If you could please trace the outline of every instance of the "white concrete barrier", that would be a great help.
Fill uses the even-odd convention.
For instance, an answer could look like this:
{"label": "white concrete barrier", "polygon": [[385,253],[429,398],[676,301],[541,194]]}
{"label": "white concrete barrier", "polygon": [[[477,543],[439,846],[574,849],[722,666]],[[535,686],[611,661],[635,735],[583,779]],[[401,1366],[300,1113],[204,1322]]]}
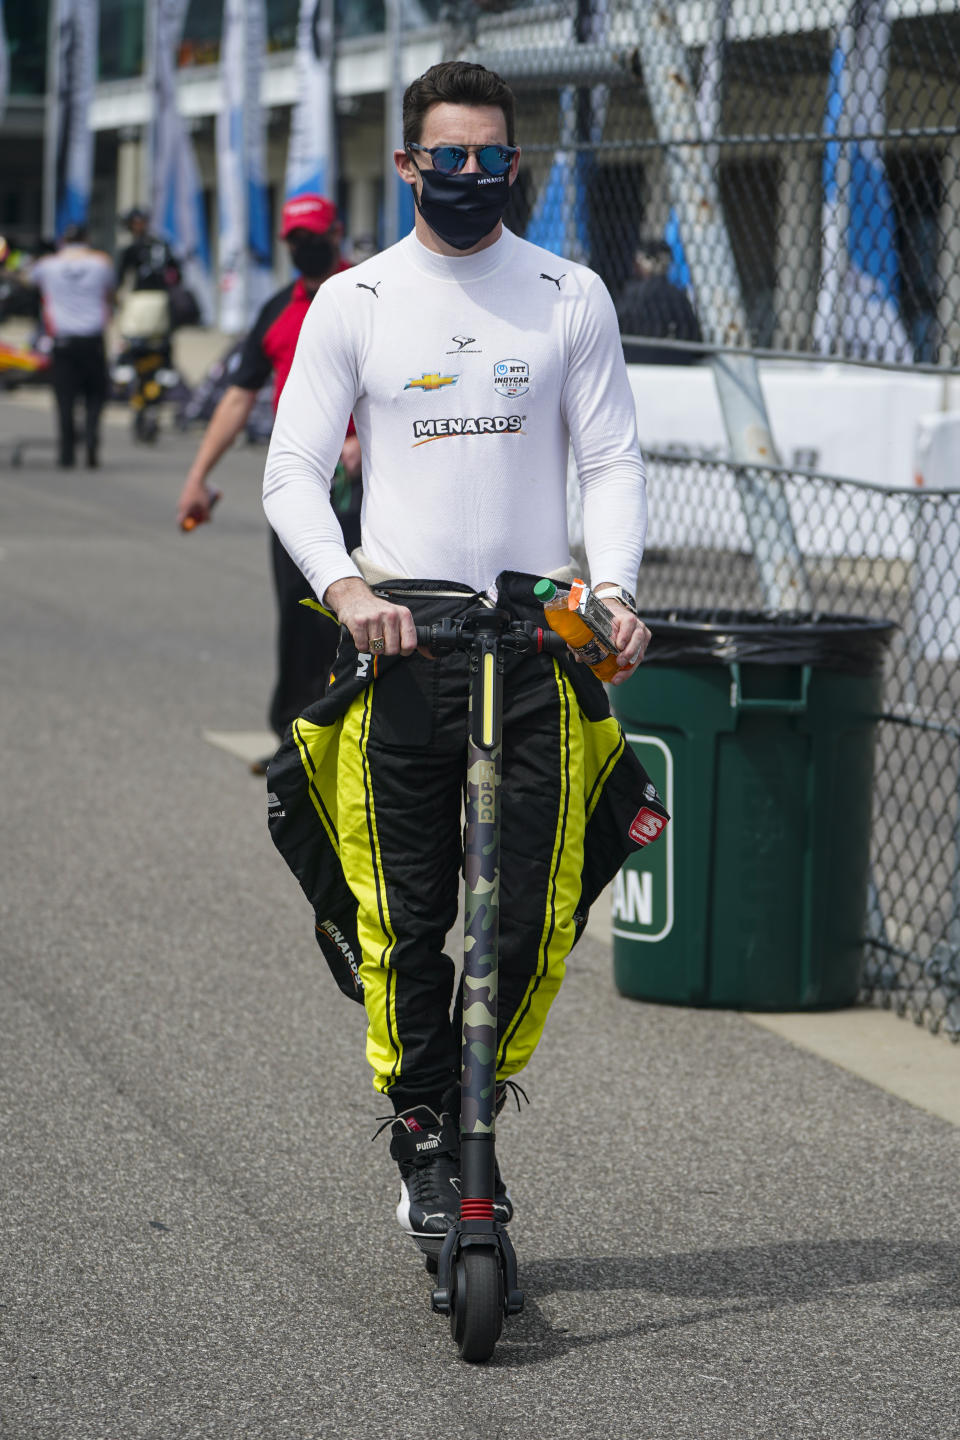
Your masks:
{"label": "white concrete barrier", "polygon": [[[785,465],[847,479],[862,480],[892,492],[913,490],[915,437],[920,420],[944,403],[946,382],[942,377],[866,370],[836,365],[775,363],[759,367],[775,442]],[[790,486],[791,513],[798,542],[805,555],[912,559],[914,540],[908,509],[883,493],[845,490],[833,494],[820,482]],[[627,370],[636,400],[641,444],[646,451],[689,451],[705,459],[725,460],[727,442],[712,369],[705,364],[687,367],[630,365]],[[686,480],[672,480],[669,495],[660,496],[651,484],[649,545],[657,549],[678,547],[749,548],[737,492],[731,477],[721,472],[698,472]],[[948,396],[960,408],[960,392]]]}
{"label": "white concrete barrier", "polygon": [[916,554],[914,596],[915,631],[919,649],[926,659],[960,660],[960,503],[951,496],[926,495],[924,491],[960,491],[960,411],[921,416],[915,435],[914,477],[918,495],[914,513],[914,531]]}

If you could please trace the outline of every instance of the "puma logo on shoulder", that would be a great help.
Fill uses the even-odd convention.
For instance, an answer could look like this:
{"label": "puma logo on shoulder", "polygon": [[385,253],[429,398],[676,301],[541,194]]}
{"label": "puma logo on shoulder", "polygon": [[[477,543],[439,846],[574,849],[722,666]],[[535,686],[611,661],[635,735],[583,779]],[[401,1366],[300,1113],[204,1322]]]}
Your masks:
{"label": "puma logo on shoulder", "polygon": [[370,291],[374,296],[374,298],[379,298],[377,291],[379,286],[382,282],[378,281],[373,285],[368,285],[362,282],[356,282],[356,288],[361,288]]}
{"label": "puma logo on shoulder", "polygon": [[543,272],[541,272],[539,278],[548,280],[555,284],[558,290],[560,289],[560,281],[565,277],[566,271],[559,277],[554,277]]}

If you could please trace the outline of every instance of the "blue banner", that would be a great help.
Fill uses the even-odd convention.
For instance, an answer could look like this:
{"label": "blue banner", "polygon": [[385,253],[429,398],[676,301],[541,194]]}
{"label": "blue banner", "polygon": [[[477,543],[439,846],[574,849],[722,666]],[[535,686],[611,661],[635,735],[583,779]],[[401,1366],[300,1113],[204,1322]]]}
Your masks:
{"label": "blue banner", "polygon": [[55,37],[55,71],[54,118],[47,144],[52,146],[53,188],[53,221],[55,233],[60,236],[68,225],[87,223],[92,184],[94,139],[89,119],[96,74],[99,11],[98,0],[58,0],[54,11]]}

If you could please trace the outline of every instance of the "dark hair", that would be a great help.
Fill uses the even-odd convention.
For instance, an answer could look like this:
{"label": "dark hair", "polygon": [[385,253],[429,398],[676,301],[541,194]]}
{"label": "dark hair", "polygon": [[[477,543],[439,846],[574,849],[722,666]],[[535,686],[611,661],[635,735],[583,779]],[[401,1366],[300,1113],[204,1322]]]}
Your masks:
{"label": "dark hair", "polygon": [[473,106],[498,106],[505,116],[508,144],[514,145],[515,121],[515,101],[511,89],[498,74],[481,65],[457,60],[437,63],[408,86],[403,96],[402,119],[404,144],[419,143],[426,114],[431,107],[440,103]]}
{"label": "dark hair", "polygon": [[672,262],[673,258],[672,248],[668,242],[659,238],[648,237],[639,239],[635,248],[635,253],[643,255],[650,260],[659,261],[668,260]]}
{"label": "dark hair", "polygon": [[66,226],[60,238],[62,244],[82,243],[86,241],[88,233],[87,225],[80,223],[74,223]]}

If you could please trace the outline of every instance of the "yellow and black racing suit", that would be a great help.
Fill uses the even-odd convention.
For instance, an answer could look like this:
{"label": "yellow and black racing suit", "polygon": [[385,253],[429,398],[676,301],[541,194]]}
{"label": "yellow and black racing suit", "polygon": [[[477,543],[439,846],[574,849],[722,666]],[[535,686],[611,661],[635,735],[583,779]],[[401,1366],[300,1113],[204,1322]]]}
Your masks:
{"label": "yellow and black racing suit", "polygon": [[[443,947],[456,918],[462,857],[461,804],[465,773],[468,693],[467,659],[461,653],[437,659],[359,656],[344,629],[327,693],[299,717],[268,770],[270,834],[314,906],[317,940],[342,990],[365,1003],[368,1021],[367,1050],[377,1090],[389,1094],[398,1112],[421,1102],[437,1110],[459,1071],[459,1025],[450,1016],[455,967]],[[497,1080],[519,1073],[533,1053],[564,975],[566,957],[586,922],[589,907],[638,844],[629,831],[642,807],[667,814],[611,713],[603,686],[586,667],[571,660],[508,655],[505,662],[501,802],[500,929]],[[489,602],[464,585],[405,580],[376,585],[377,592],[410,609],[419,625]],[[532,591],[536,577],[507,572],[497,580],[498,604],[520,619],[543,621]]]}

